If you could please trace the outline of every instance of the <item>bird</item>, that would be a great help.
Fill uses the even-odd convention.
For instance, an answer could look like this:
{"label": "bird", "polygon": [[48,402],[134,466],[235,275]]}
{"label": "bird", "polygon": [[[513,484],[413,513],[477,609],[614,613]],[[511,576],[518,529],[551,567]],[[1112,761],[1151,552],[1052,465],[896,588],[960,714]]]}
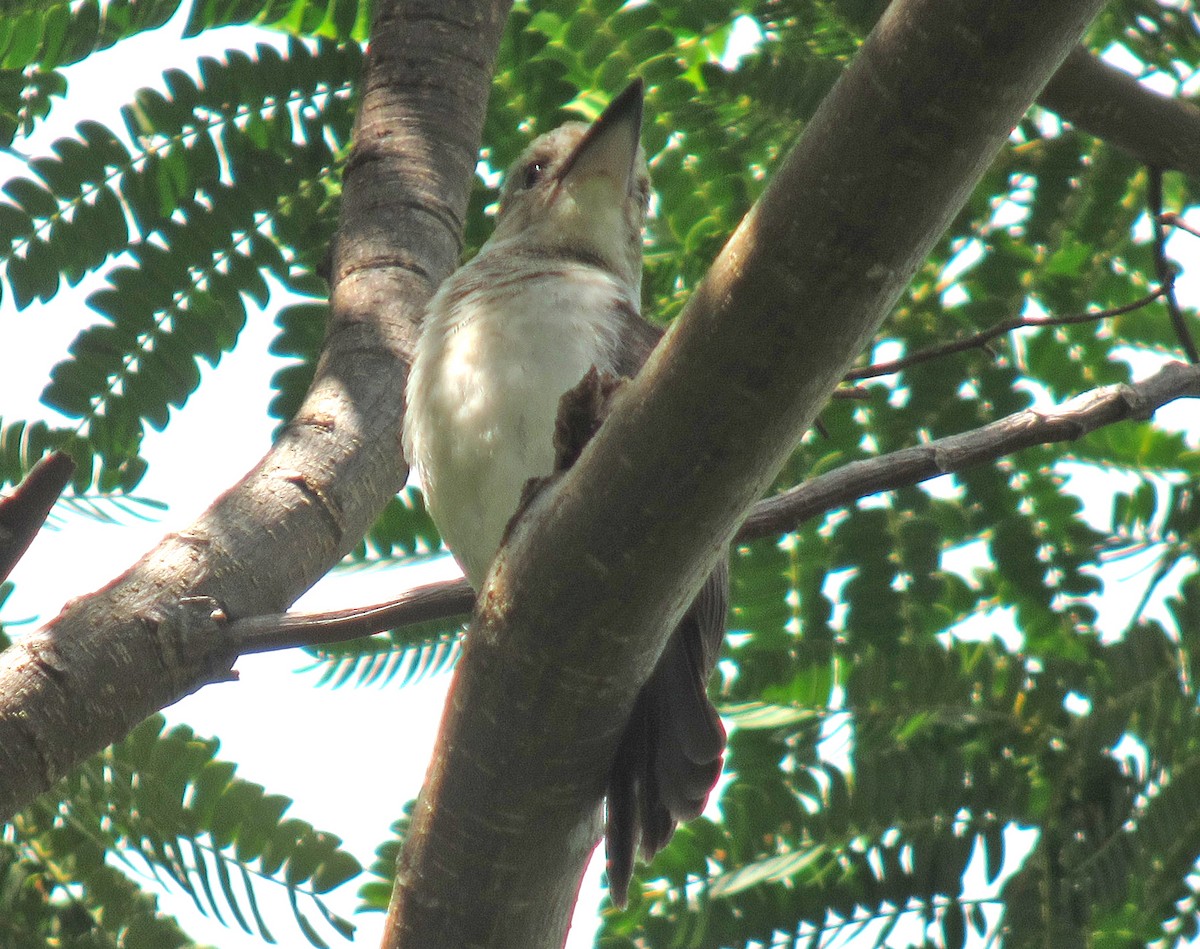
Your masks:
{"label": "bird", "polygon": [[[634,377],[663,333],[641,314],[643,231],[650,195],[649,173],[641,141],[644,89],[636,79],[591,124],[570,121],[534,139],[506,172],[494,231],[475,256],[443,282],[427,305],[407,382],[403,449],[422,486],[430,514],[474,590],[479,591],[529,480],[550,475],[555,466],[554,428],[562,396],[592,370],[613,377]],[[700,815],[722,771],[726,734],[706,690],[724,634],[728,601],[728,560],[716,567],[670,638],[648,681],[638,694],[613,758],[605,794],[606,865],[610,899],[624,907],[637,851],[648,860],[669,842],[678,823]]]}

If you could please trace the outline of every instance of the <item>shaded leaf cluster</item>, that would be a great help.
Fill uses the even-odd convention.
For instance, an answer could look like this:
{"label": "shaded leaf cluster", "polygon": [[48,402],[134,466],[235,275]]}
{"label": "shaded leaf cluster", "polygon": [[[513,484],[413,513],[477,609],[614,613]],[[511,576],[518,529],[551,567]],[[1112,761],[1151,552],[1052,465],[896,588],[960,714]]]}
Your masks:
{"label": "shaded leaf cluster", "polygon": [[[157,914],[156,899],[135,881],[139,875],[182,890],[200,912],[274,942],[259,907],[258,890],[269,885],[285,887],[298,927],[311,944],[324,947],[326,939],[304,912],[315,910],[324,925],[348,937],[354,926],[328,908],[321,896],[359,874],[361,867],[336,836],[315,830],[309,823],[285,815],[292,801],[234,776],[237,766],[216,757],[217,740],[199,738],[184,725],[165,731],[163,718],[155,715],[16,818],[0,855],[14,909],[38,924],[33,930],[11,923],[24,940],[30,932],[56,932],[75,926],[73,945],[171,947],[191,944],[172,919]],[[105,861],[111,853],[130,871],[126,875]],[[43,902],[31,908],[25,904],[39,896]]]}

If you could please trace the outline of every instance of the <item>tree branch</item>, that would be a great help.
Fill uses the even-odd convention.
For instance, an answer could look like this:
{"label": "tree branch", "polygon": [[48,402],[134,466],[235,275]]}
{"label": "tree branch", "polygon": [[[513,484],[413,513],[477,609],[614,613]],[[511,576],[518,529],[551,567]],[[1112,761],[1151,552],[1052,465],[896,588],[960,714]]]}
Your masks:
{"label": "tree branch", "polygon": [[1166,291],[1164,299],[1178,341],[1192,364],[1200,361],[1200,355],[1175,294],[1174,284],[1176,273],[1174,266],[1166,255],[1166,243],[1169,225],[1164,219],[1163,204],[1162,171],[1159,167],[1151,167],[1148,173],[1147,194],[1153,234],[1152,246],[1156,275],[1161,285]]}
{"label": "tree branch", "polygon": [[240,654],[263,652],[300,646],[313,646],[346,641],[425,621],[467,615],[476,597],[465,578],[413,588],[397,598],[374,606],[317,613],[293,613],[248,617],[230,622],[228,632]]}
{"label": "tree branch", "polygon": [[858,380],[889,375],[921,363],[966,350],[983,347],[992,340],[1017,329],[1032,327],[1069,325],[1103,320],[1135,311],[1164,296],[1170,296],[1175,274],[1168,272],[1166,283],[1139,299],[1117,307],[1055,317],[1019,317],[1004,321],[989,328],[961,339],[919,350],[899,359],[864,366],[848,371],[844,379]]}
{"label": "tree branch", "polygon": [[1133,77],[1105,63],[1084,49],[1075,48],[1038,98],[1038,103],[1081,129],[1130,153],[1148,165],[1181,171],[1194,178],[1200,178],[1200,108],[1185,100],[1160,95],[1140,83]]}
{"label": "tree branch", "polygon": [[737,535],[739,540],[749,540],[790,530],[799,524],[867,496],[904,487],[996,459],[1036,445],[1075,440],[1101,427],[1132,419],[1144,419],[1169,402],[1186,397],[1200,397],[1200,367],[1174,361],[1139,383],[1102,387],[1082,394],[1046,411],[1027,409],[973,430],[893,452],[880,457],[853,462],[757,504]]}
{"label": "tree branch", "polygon": [[0,500],[0,582],[4,581],[21,558],[45,521],[50,511],[69,481],[75,469],[75,463],[68,454],[56,450],[39,460],[15,490]]}
{"label": "tree branch", "polygon": [[1174,212],[1163,212],[1161,216],[1162,222],[1169,226],[1181,229],[1195,237],[1200,237],[1200,230],[1187,223],[1184,219]]}
{"label": "tree branch", "polygon": [[185,531],[172,535],[102,591],[70,603],[57,619],[0,655],[0,821],[80,761],[120,737],[147,715],[224,674],[236,654],[218,627],[180,604],[185,596],[209,597],[230,617],[280,612],[353,546],[405,478],[399,436],[407,358],[426,299],[458,262],[461,233],[507,0],[440,0],[436,3],[378,0],[358,113],[353,158],[348,162],[332,270],[331,321],[315,379],[298,414],[260,464]]}
{"label": "tree branch", "polygon": [[574,467],[536,500],[495,559],[458,663],[431,769],[404,846],[389,915],[389,947],[536,947],[561,945],[583,867],[596,839],[599,801],[618,735],[672,628],[745,516],[878,326],[1027,107],[1078,40],[1101,0],[897,0],[884,14],[638,378],[622,390],[612,413]]}
{"label": "tree branch", "polygon": [[[747,542],[793,531],[806,522],[871,495],[906,487],[997,459],[1032,446],[1074,440],[1100,428],[1131,419],[1146,419],[1167,403],[1186,397],[1200,397],[1200,366],[1173,362],[1139,383],[1095,388],[1049,410],[1023,410],[976,429],[868,459],[855,461],[756,503],[736,534],[734,542]],[[341,642],[426,621],[468,615],[475,596],[464,579],[417,587],[394,600],[372,606],[321,613],[295,613],[249,617],[231,622],[228,631],[239,654]]]}

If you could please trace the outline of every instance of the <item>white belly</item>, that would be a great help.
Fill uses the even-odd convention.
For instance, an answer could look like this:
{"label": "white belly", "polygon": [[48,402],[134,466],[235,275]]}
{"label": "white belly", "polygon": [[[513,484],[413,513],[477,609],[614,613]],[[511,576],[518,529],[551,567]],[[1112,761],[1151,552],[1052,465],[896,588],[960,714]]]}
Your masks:
{"label": "white belly", "polygon": [[[591,366],[611,371],[617,328],[613,308],[622,293],[614,280],[591,268],[563,264],[552,274],[534,272],[517,281],[488,284],[476,274],[455,273],[431,301],[407,389],[405,453],[419,473],[432,517],[474,588],[480,587],[528,478],[550,474],[554,463],[553,432],[561,394],[576,385]],[[487,288],[459,298],[459,291],[469,285]]]}

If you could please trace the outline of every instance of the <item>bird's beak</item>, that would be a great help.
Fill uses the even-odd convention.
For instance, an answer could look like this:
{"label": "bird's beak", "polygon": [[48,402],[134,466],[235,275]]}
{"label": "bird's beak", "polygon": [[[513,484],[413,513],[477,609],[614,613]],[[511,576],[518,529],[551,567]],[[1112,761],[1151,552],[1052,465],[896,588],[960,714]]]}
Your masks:
{"label": "bird's beak", "polygon": [[561,168],[559,175],[559,183],[569,188],[601,179],[608,179],[622,196],[627,193],[634,177],[639,147],[643,112],[643,81],[638,77],[616,97],[590,127]]}

